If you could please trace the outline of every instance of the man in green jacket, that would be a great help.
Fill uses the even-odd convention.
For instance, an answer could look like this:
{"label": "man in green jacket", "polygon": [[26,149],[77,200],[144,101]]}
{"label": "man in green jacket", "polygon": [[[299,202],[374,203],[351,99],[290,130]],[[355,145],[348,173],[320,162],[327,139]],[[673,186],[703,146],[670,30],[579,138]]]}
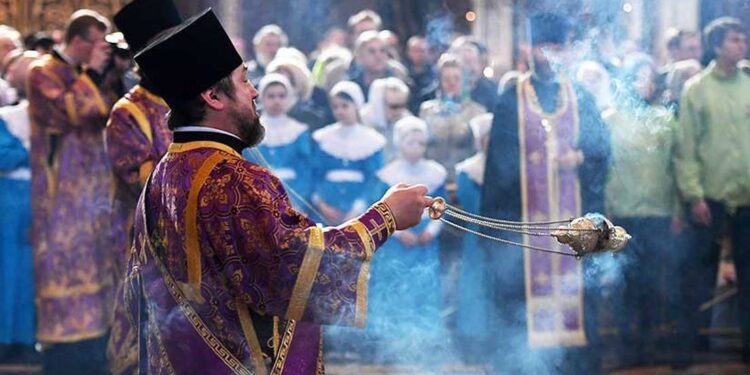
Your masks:
{"label": "man in green jacket", "polygon": [[709,298],[715,284],[719,258],[719,247],[713,245],[724,227],[728,227],[734,247],[734,259],[738,277],[740,322],[743,340],[743,361],[750,365],[750,259],[750,77],[738,69],[737,65],[747,54],[746,32],[738,19],[726,17],[711,22],[704,31],[707,49],[716,56],[706,69],[687,83],[681,100],[680,119],[680,135],[677,140],[675,160],[678,189],[689,206],[687,211],[692,230],[691,247],[684,255],[682,273],[685,277],[681,289],[684,293],[683,319],[680,325],[681,341],[686,346],[680,364],[686,366],[690,364],[699,325],[698,305]]}

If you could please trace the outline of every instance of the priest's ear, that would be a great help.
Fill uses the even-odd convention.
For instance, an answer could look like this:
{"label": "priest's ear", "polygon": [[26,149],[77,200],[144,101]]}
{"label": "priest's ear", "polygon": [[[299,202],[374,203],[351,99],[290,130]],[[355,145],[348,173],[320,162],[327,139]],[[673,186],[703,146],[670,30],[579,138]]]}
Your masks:
{"label": "priest's ear", "polygon": [[217,111],[224,109],[225,105],[226,96],[220,94],[220,90],[215,86],[210,87],[212,88],[207,89],[200,93],[201,98],[205,101],[206,105],[210,108]]}

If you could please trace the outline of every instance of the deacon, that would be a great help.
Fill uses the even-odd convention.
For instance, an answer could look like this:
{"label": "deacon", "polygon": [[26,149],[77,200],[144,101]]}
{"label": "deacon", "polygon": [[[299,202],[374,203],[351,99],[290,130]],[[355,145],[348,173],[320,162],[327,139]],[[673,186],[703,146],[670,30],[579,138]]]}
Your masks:
{"label": "deacon", "polygon": [[262,141],[264,131],[253,101],[259,95],[246,77],[247,69],[213,12],[208,10],[163,34],[136,56],[136,61],[171,108],[169,123],[175,129],[174,142],[145,185],[136,212],[133,252],[129,260],[128,286],[118,298],[123,307],[116,312],[117,327],[125,327],[138,336],[139,346],[135,352],[141,373],[214,374],[311,374],[324,372],[320,324],[365,325],[369,263],[375,251],[397,230],[417,225],[422,213],[432,200],[425,197],[426,186],[396,186],[361,216],[335,228],[322,228],[293,209],[280,181],[268,171],[242,158],[241,150]]}
{"label": "deacon", "polygon": [[104,338],[109,328],[113,290],[113,254],[108,240],[110,217],[109,201],[113,183],[103,141],[103,132],[112,103],[107,100],[110,94],[103,86],[103,77],[109,58],[109,44],[104,40],[110,24],[106,18],[91,10],[79,10],[71,16],[66,29],[64,47],[40,58],[31,65],[28,78],[28,96],[31,121],[31,146],[33,245],[35,253],[36,297],[38,316],[37,340],[45,346],[43,366],[47,372],[55,369],[55,373],[96,374],[104,370]]}
{"label": "deacon", "polygon": [[[110,248],[118,254],[117,272],[124,273],[127,258],[126,251],[130,244],[134,214],[138,196],[143,184],[152,171],[155,165],[165,153],[172,140],[172,135],[167,125],[166,116],[169,108],[162,98],[157,95],[152,83],[145,76],[140,82],[115,103],[105,130],[105,139],[108,156],[114,172],[116,184],[114,194],[112,214],[112,226],[113,236]],[[146,46],[147,41],[163,30],[179,25],[181,21],[178,11],[171,0],[135,0],[127,5],[114,16],[114,23],[123,34],[132,52],[137,53]]]}
{"label": "deacon", "polygon": [[[566,46],[569,27],[565,19],[555,14],[543,13],[531,17],[532,72],[522,77],[501,96],[495,110],[487,156],[481,202],[481,215],[515,221],[550,221],[579,217],[585,212],[603,212],[603,190],[609,159],[609,137],[592,97],[571,83],[568,77],[552,68]],[[495,249],[501,245],[485,243],[495,258],[497,280],[496,323],[502,340],[496,349],[495,365],[509,373],[539,373],[552,366],[557,373],[594,374],[601,372],[596,340],[595,280],[593,271],[587,261],[577,262],[575,258],[530,251],[521,252],[517,248]],[[552,237],[520,236],[507,239],[538,247],[562,250]]]}

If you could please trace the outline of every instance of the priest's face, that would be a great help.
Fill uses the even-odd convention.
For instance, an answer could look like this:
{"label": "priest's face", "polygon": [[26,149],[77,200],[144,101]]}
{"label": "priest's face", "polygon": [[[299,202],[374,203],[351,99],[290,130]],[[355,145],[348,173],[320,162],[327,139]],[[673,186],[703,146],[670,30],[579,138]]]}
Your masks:
{"label": "priest's face", "polygon": [[559,66],[561,58],[560,57],[563,51],[563,45],[551,43],[542,44],[533,46],[531,51],[534,73],[541,78],[549,78],[555,76],[555,68]]}
{"label": "priest's face", "polygon": [[234,70],[231,75],[234,88],[234,96],[227,108],[230,119],[234,124],[237,129],[239,136],[251,147],[256,145],[261,142],[264,136],[265,130],[260,122],[259,115],[255,103],[255,99],[259,96],[258,92],[254,86],[247,78],[247,69],[244,64]]}

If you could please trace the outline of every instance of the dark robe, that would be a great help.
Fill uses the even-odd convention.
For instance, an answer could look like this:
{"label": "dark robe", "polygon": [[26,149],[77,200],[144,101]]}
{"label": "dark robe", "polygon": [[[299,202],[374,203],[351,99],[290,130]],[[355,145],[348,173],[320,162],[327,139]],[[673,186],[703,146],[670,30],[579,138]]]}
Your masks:
{"label": "dark robe", "polygon": [[[584,318],[587,346],[530,349],[526,313],[526,291],[524,269],[524,251],[520,248],[483,240],[481,246],[488,252],[489,260],[495,264],[495,281],[490,283],[496,289],[495,316],[488,318],[487,326],[495,328],[495,337],[501,337],[492,355],[496,369],[506,370],[510,373],[546,373],[595,374],[600,372],[599,355],[596,349],[598,342],[595,332],[598,327],[596,317],[596,286],[598,278],[591,259],[584,259]],[[481,200],[481,214],[498,219],[522,220],[521,169],[519,131],[519,103],[517,87],[513,85],[501,95],[495,108]],[[610,150],[608,131],[601,118],[593,98],[583,90],[576,87],[577,110],[580,129],[577,148],[583,152],[585,158],[583,164],[578,167],[578,177],[580,182],[581,208],[583,212],[602,212],[604,207],[604,185],[608,167]],[[554,112],[557,106],[559,83],[543,83],[531,77],[540,105],[546,113]],[[519,242],[523,241],[521,236],[502,234],[503,238]]]}

